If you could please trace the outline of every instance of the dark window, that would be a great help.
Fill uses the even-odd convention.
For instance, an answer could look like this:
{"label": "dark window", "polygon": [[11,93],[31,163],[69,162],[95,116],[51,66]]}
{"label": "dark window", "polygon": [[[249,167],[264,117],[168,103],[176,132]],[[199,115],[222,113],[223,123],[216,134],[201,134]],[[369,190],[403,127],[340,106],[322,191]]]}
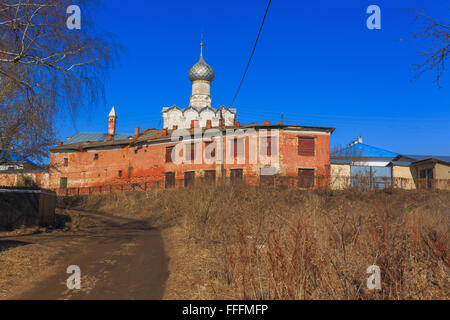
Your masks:
{"label": "dark window", "polygon": [[95,154],[94,156],[94,160],[98,160],[98,156],[99,158],[98,154]]}
{"label": "dark window", "polygon": [[307,156],[314,156],[315,154],[315,139],[311,137],[299,137],[298,140],[298,155]]}
{"label": "dark window", "polygon": [[184,172],[184,185],[185,187],[189,186],[193,184],[195,179],[195,173],[194,171],[190,171],[188,172]]}
{"label": "dark window", "polygon": [[175,186],[175,173],[173,172],[166,172],[168,173],[164,173],[165,177],[165,188],[170,188]]}
{"label": "dark window", "polygon": [[[205,142],[205,158],[210,159],[214,159],[216,156],[216,143],[211,141],[207,141],[209,142]],[[209,153],[207,150],[208,148],[212,148],[212,149]]]}
{"label": "dark window", "polygon": [[243,179],[243,169],[231,169],[230,172],[230,180],[233,182],[242,181]]}
{"label": "dark window", "polygon": [[205,170],[204,178],[206,182],[210,182],[215,183],[216,179],[216,170],[207,170],[206,172]]}
{"label": "dark window", "polygon": [[173,162],[172,159],[172,151],[174,148],[172,145],[171,147],[167,147],[166,150],[165,157],[165,161],[166,163],[170,163]]}
{"label": "dark window", "polygon": [[315,169],[307,169],[299,168],[298,171],[298,186],[304,188],[310,188],[314,187],[315,183]]}
{"label": "dark window", "polygon": [[122,176],[122,170],[119,170],[118,173],[118,177],[121,178]]}
{"label": "dark window", "polygon": [[60,189],[67,189],[68,181],[67,177],[64,177],[60,178]]}
{"label": "dark window", "polygon": [[64,158],[64,162],[63,163],[64,167],[68,167],[68,158]]}

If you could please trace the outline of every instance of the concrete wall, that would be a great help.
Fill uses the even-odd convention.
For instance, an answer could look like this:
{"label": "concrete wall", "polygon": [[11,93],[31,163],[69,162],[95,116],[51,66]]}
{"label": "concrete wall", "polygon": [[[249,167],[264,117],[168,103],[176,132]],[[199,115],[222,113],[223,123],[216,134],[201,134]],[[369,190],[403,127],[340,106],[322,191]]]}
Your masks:
{"label": "concrete wall", "polygon": [[50,172],[0,172],[0,186],[16,186],[23,177],[29,177],[39,186],[44,187],[48,187],[50,182],[49,173]]}
{"label": "concrete wall", "polygon": [[351,183],[351,173],[350,164],[332,164],[330,165],[331,171],[331,188],[336,190],[343,189],[350,187]]}
{"label": "concrete wall", "polygon": [[437,163],[435,166],[435,178],[438,179],[450,179],[450,165],[446,165],[441,163]]}
{"label": "concrete wall", "polygon": [[394,188],[411,189],[416,189],[415,181],[416,177],[416,171],[415,169],[408,166],[392,166],[392,170],[393,186]]}

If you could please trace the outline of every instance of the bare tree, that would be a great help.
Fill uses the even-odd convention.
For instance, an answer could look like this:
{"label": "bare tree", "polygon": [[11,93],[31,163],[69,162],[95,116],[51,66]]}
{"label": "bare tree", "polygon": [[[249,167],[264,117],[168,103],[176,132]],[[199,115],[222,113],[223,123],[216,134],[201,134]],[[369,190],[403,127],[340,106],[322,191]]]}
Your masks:
{"label": "bare tree", "polygon": [[81,30],[69,30],[66,23],[68,17],[67,8],[72,4],[70,0],[0,0],[0,84],[2,88],[0,92],[0,135],[0,161],[8,159],[12,153],[37,159],[41,158],[47,147],[54,143],[54,116],[59,112],[67,112],[74,118],[79,109],[95,103],[104,96],[104,81],[117,53],[117,47],[109,35],[96,29],[91,18],[92,13],[99,8],[99,1],[91,0],[81,0],[77,2],[82,11]]}
{"label": "bare tree", "polygon": [[432,17],[424,12],[425,11],[421,9],[416,11],[410,11],[415,17],[415,19],[419,25],[419,30],[412,35],[411,38],[419,40],[426,44],[426,48],[417,53],[424,58],[422,62],[413,66],[415,73],[415,79],[419,78],[424,72],[431,71],[435,73],[435,82],[440,88],[441,78],[446,68],[446,64],[450,51],[450,21]]}

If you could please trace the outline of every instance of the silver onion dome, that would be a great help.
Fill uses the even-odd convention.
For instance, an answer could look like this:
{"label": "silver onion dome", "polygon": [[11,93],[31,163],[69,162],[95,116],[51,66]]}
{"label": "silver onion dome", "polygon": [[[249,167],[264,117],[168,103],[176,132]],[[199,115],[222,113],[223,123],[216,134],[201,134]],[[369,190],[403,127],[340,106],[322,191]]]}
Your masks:
{"label": "silver onion dome", "polygon": [[211,66],[208,65],[204,60],[202,56],[200,56],[200,58],[198,62],[190,68],[188,75],[191,81],[200,80],[212,81],[214,79],[215,73]]}

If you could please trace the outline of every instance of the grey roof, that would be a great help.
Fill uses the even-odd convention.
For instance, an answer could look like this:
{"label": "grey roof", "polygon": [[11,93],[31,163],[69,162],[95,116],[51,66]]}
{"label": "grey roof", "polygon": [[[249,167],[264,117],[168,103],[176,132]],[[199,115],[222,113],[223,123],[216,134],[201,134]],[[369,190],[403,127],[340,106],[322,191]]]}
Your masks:
{"label": "grey roof", "polygon": [[450,156],[431,155],[406,155],[404,156],[410,158],[414,161],[419,161],[429,159],[435,159],[443,161],[450,162]]}
{"label": "grey roof", "polygon": [[[74,144],[76,143],[85,142],[92,141],[90,142],[103,141],[107,141],[107,135],[106,133],[84,132],[79,132],[74,135],[68,138],[67,139],[64,143],[64,145]],[[115,140],[125,140],[132,139],[134,136],[131,134],[120,133],[116,133],[114,139]]]}

